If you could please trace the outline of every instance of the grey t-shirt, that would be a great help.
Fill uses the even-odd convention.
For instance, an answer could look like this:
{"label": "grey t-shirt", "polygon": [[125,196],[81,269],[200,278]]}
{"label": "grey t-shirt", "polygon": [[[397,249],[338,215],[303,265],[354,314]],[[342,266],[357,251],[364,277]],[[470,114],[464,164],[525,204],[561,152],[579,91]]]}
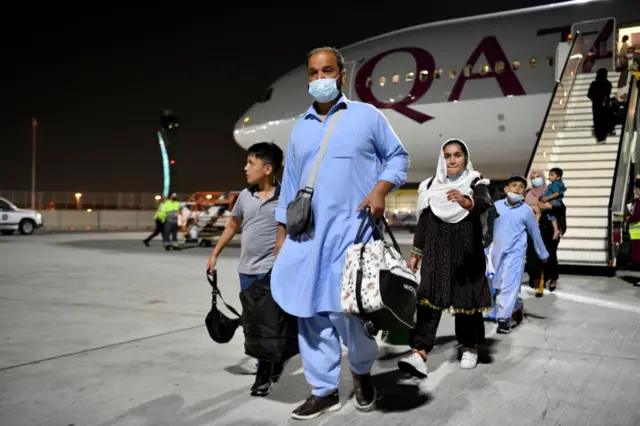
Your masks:
{"label": "grey t-shirt", "polygon": [[280,184],[278,183],[273,197],[266,200],[261,200],[255,187],[246,188],[240,194],[232,210],[232,216],[242,219],[241,250],[238,272],[242,274],[254,275],[266,273],[270,271],[275,260],[274,252],[277,230],[277,225],[274,212],[277,205],[280,192]]}

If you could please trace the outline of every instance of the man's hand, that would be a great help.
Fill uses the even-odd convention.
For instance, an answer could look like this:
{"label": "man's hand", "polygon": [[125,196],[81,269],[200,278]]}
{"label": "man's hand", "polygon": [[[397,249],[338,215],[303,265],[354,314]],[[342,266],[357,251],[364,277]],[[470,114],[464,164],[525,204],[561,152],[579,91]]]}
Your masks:
{"label": "man's hand", "polygon": [[541,262],[546,264],[548,262],[548,258],[544,258],[546,259],[541,259]]}
{"label": "man's hand", "polygon": [[365,207],[369,207],[369,209],[374,217],[381,217],[384,213],[386,193],[387,192],[383,191],[376,186],[366,197],[360,204],[357,209],[357,211],[362,211]]}
{"label": "man's hand", "polygon": [[209,258],[207,264],[207,271],[211,272],[212,273],[215,269],[216,264],[217,260],[217,255],[216,255],[213,253],[212,253]]}
{"label": "man's hand", "polygon": [[447,198],[449,201],[453,201],[457,202],[460,206],[466,209],[470,207],[471,206],[471,202],[468,198],[464,196],[457,190],[451,190],[447,191]]}

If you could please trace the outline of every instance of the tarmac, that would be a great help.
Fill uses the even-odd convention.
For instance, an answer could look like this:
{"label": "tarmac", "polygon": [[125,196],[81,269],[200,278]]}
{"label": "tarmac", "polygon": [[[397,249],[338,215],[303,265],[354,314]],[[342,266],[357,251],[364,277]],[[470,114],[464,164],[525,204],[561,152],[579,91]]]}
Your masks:
{"label": "tarmac", "polygon": [[[537,300],[525,283],[525,321],[508,335],[496,335],[494,323],[487,322],[488,350],[475,370],[460,370],[452,316],[446,313],[441,322],[436,347],[428,359],[429,377],[423,381],[409,380],[396,369],[397,357],[408,348],[380,344],[379,358],[372,373],[380,395],[377,412],[360,414],[348,399],[351,384],[348,364],[343,359],[340,392],[344,404],[341,410],[304,423],[290,418],[291,411],[309,395],[299,356],[290,361],[283,376],[267,398],[250,397],[248,390],[254,380],[255,362],[244,354],[241,328],[228,345],[215,344],[209,337],[203,322],[212,302],[204,268],[211,249],[194,247],[178,252],[165,252],[156,238],[148,249],[140,242],[146,233],[62,233],[0,237],[0,424],[4,426],[173,426],[236,425],[263,426],[297,424],[322,425],[564,425],[640,425],[640,290],[624,272],[615,278],[562,275],[557,290]],[[226,300],[239,309],[237,268],[238,245],[227,248],[219,260],[219,283]],[[398,236],[406,253],[411,235]]]}

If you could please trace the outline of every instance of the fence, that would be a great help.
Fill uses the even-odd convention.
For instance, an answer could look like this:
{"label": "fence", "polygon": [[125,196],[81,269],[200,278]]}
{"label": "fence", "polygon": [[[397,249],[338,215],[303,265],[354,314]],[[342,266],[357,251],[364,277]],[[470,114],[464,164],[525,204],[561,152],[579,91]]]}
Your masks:
{"label": "fence", "polygon": [[[54,192],[42,191],[44,192],[36,192],[36,210],[61,210],[76,209],[109,210],[155,210],[159,194],[149,193],[94,193],[64,192],[60,191]],[[31,195],[30,191],[12,191],[0,191],[0,197],[7,199],[20,208],[31,208]],[[192,194],[178,194],[178,199],[182,201],[186,200]]]}

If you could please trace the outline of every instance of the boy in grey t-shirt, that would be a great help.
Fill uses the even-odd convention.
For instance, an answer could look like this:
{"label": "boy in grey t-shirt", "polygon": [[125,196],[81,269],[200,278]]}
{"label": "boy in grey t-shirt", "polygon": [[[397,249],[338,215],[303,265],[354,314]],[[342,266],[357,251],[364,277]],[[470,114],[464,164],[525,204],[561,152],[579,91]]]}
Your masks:
{"label": "boy in grey t-shirt", "polygon": [[[219,254],[232,239],[238,230],[242,226],[240,260],[238,268],[241,289],[245,290],[256,280],[264,277],[271,269],[275,259],[274,252],[277,228],[274,212],[280,192],[280,185],[274,178],[282,165],[284,152],[274,143],[261,142],[251,146],[248,151],[247,162],[244,169],[249,187],[241,192],[232,210],[231,217],[209,259],[206,270],[214,271]],[[277,381],[283,369],[283,365],[261,360],[259,360],[255,383],[251,389],[251,396],[267,396],[273,383]]]}

